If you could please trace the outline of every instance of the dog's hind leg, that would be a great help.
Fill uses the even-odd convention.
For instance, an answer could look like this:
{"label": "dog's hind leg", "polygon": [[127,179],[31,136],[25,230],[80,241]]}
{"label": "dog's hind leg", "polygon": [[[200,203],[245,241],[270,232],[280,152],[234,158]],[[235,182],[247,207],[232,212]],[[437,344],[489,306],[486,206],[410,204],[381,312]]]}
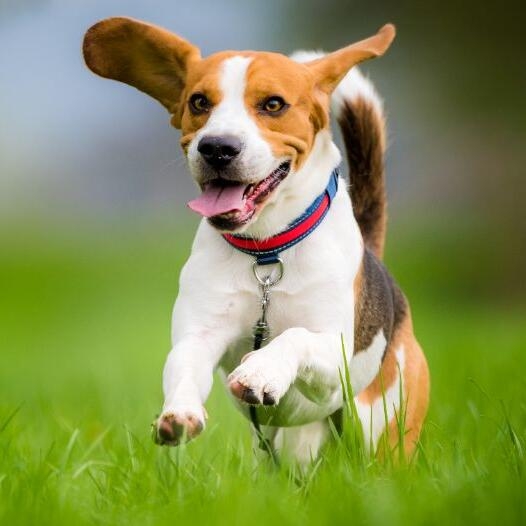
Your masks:
{"label": "dog's hind leg", "polygon": [[298,426],[288,427],[282,427],[277,430],[273,442],[274,447],[280,458],[286,461],[292,462],[296,462],[301,465],[306,465],[315,460],[318,456],[320,450],[327,440],[330,434],[329,424],[326,419]]}
{"label": "dog's hind leg", "polygon": [[[393,336],[386,353],[380,372],[370,385],[355,398],[356,408],[362,424],[366,446],[383,458],[388,453],[387,449],[397,456],[402,451],[404,455],[409,456],[414,452],[427,410],[429,394],[429,375],[427,363],[420,347],[413,334],[411,319],[409,313]],[[400,450],[401,441],[404,449]]]}

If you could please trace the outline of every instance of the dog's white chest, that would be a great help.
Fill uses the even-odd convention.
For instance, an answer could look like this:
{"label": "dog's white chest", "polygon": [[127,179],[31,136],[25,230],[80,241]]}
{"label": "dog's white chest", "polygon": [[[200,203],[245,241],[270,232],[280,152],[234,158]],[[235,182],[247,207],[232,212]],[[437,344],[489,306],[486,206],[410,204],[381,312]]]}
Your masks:
{"label": "dog's white chest", "polygon": [[[283,278],[271,289],[267,317],[272,340],[289,329],[302,328],[315,334],[329,333],[343,335],[348,349],[352,353],[354,332],[354,279],[361,260],[362,248],[359,233],[345,189],[343,187],[334,200],[331,212],[317,229],[297,246],[282,253],[284,269]],[[253,327],[261,314],[261,289],[252,271],[253,258],[232,248],[206,224],[201,224],[190,257],[181,275],[180,293],[175,307],[173,330],[174,343],[186,333],[199,329],[205,340],[217,345],[220,337],[223,351],[216,362],[226,376],[239,365],[243,356],[253,349]],[[339,400],[328,400],[323,404],[311,402],[302,391],[302,386],[293,384],[275,408],[260,408],[261,423],[273,423],[277,425],[296,425],[326,417],[338,407]]]}

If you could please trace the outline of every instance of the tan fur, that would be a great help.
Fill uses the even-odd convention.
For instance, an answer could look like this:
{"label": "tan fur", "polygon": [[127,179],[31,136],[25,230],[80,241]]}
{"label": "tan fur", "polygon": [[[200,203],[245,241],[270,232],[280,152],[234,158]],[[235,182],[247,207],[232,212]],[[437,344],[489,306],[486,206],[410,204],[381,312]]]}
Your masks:
{"label": "tan fur", "polygon": [[[240,54],[227,51],[225,52],[217,53],[198,62],[193,65],[188,74],[185,87],[181,94],[181,101],[187,101],[193,93],[201,93],[207,96],[212,105],[217,105],[221,102],[222,96],[219,84],[221,64],[227,59]],[[179,113],[172,118],[172,125],[182,130],[180,142],[185,152],[187,147],[196,134],[206,123],[210,113],[205,113],[198,115],[194,115],[188,108],[187,103],[181,103]]]}
{"label": "tan fur", "polygon": [[318,80],[318,85],[321,90],[328,94],[332,92],[343,78],[353,66],[366,60],[380,56],[384,54],[391,44],[395,36],[395,27],[391,24],[386,24],[374,35],[368,38],[338,50],[312,62],[310,66],[315,76]]}
{"label": "tan fur", "polygon": [[[104,20],[91,27],[85,35],[83,50],[86,63],[96,74],[130,84],[160,101],[172,114],[172,124],[182,130],[181,145],[185,151],[194,134],[206,123],[208,114],[193,115],[188,108],[188,99],[192,93],[199,92],[205,95],[214,106],[220,102],[219,69],[224,60],[235,55],[249,56],[253,59],[247,72],[246,107],[257,123],[264,137],[277,157],[290,158],[294,168],[299,169],[311,151],[316,133],[329,125],[329,94],[354,64],[383,54],[394,37],[394,27],[388,24],[373,36],[307,64],[300,64],[281,54],[266,52],[244,52],[224,51],[202,59],[197,48],[182,38],[162,28],[132,19],[119,17]],[[262,114],[258,109],[262,101],[278,94],[291,106],[279,115]]]}
{"label": "tan fur", "polygon": [[[323,111],[312,96],[315,89],[315,79],[310,69],[302,64],[296,64],[283,55],[271,53],[258,53],[253,55],[253,60],[247,72],[247,88],[245,98],[247,108],[259,127],[264,138],[271,146],[275,157],[291,158],[294,169],[299,169],[311,151],[316,134],[326,122],[319,117]],[[270,95],[279,95],[291,106],[279,116],[266,115],[258,111],[258,103]]]}
{"label": "tan fur", "polygon": [[[395,382],[399,375],[399,371],[396,360],[396,352],[402,345],[405,356],[405,364],[402,376],[404,407],[406,413],[405,422],[404,450],[407,456],[412,454],[416,446],[427,410],[429,399],[429,373],[426,359],[414,335],[409,309],[405,318],[397,329],[389,345],[379,373],[373,381],[363,392],[358,395],[358,400],[365,404],[372,404],[377,400],[382,398],[382,393],[389,389]],[[387,432],[389,446],[392,451],[397,448],[399,439],[397,422],[395,415],[389,423]],[[386,451],[382,451],[384,440],[380,438],[378,454],[383,457]]]}
{"label": "tan fur", "polygon": [[[200,92],[206,95],[212,105],[217,105],[221,100],[219,85],[220,68],[224,61],[234,56],[246,56],[252,59],[247,72],[247,85],[245,93],[245,99],[247,110],[260,129],[263,137],[271,146],[275,156],[290,158],[294,167],[299,168],[311,150],[315,135],[320,128],[317,116],[321,111],[310,96],[314,89],[314,78],[308,67],[294,63],[284,56],[275,53],[253,52],[234,52],[228,51],[215,54],[196,63],[189,72],[182,98],[187,100],[192,93]],[[180,124],[182,132],[181,144],[185,149],[195,135],[205,124],[209,114],[195,115],[181,104],[182,111],[175,120],[175,125]],[[291,107],[279,117],[263,114],[259,109],[260,103],[271,95],[281,96]],[[290,67],[291,62],[295,67]]]}
{"label": "tan fur", "polygon": [[166,30],[150,24],[123,17],[116,17],[103,20],[90,28],[86,33],[83,44],[83,52],[86,63],[92,71],[101,76],[127,83],[155,98],[172,113],[177,113],[180,95],[185,83],[187,71],[200,60],[200,54],[197,48],[182,38]]}
{"label": "tan fur", "polygon": [[[130,84],[158,100],[172,113],[172,125],[182,130],[181,144],[184,150],[198,131],[206,122],[210,113],[193,114],[188,107],[189,96],[197,92],[205,95],[213,107],[221,102],[222,93],[219,86],[221,66],[226,59],[236,55],[249,56],[252,60],[247,71],[247,84],[245,92],[245,106],[276,156],[290,159],[294,168],[298,169],[311,152],[316,134],[329,126],[329,99],[331,93],[354,64],[384,54],[396,34],[393,25],[385,25],[376,35],[309,63],[299,64],[282,55],[274,53],[225,51],[203,59],[197,47],[164,29],[128,18],[110,18],[100,22],[88,30],[84,40],[83,50],[86,63],[96,74]],[[407,433],[404,440],[404,448],[409,453],[413,452],[427,408],[429,385],[429,379],[426,361],[414,336],[409,312],[393,334],[379,375],[358,397],[363,403],[373,403],[396,379],[398,373],[395,351],[403,344],[406,359],[403,377],[404,393],[407,405]],[[365,241],[379,257],[382,253],[385,227],[385,213],[370,236],[364,232]],[[262,101],[271,96],[281,96],[290,107],[275,116],[260,111]],[[354,287],[357,298],[364,282],[363,265],[355,280]],[[395,446],[398,436],[392,421],[389,425],[390,448]],[[381,130],[376,142],[383,156],[384,138]],[[383,196],[383,178],[377,190]]]}

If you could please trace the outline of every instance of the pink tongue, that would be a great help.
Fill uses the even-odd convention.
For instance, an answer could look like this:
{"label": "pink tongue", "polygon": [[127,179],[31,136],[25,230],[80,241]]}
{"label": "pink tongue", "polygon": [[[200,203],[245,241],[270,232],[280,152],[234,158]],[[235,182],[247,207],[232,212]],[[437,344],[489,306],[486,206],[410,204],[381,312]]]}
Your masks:
{"label": "pink tongue", "polygon": [[189,208],[205,217],[209,217],[233,211],[242,211],[247,208],[247,204],[243,196],[247,185],[238,184],[236,185],[222,186],[212,183],[210,183],[199,197],[187,203]]}

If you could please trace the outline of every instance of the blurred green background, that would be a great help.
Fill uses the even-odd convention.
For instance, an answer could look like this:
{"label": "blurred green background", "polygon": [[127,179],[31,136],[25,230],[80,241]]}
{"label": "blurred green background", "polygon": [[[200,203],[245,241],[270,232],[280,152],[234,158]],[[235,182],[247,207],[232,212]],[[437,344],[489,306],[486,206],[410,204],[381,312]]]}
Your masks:
{"label": "blurred green background", "polygon": [[[202,1],[196,6],[189,2],[118,0],[94,1],[1,0],[0,5],[0,57],[2,72],[0,87],[0,219],[10,230],[47,224],[48,235],[57,230],[104,228],[109,222],[129,232],[154,220],[192,221],[183,204],[196,193],[180,153],[177,131],[169,127],[167,114],[159,104],[127,86],[97,78],[85,68],[80,52],[82,33],[95,21],[110,15],[128,15],[161,24],[193,41],[207,54],[224,49],[262,49],[289,52],[300,48],[333,50],[375,32],[386,20],[397,24],[398,37],[386,57],[366,63],[362,68],[372,77],[385,99],[389,119],[390,145],[387,162],[392,231],[404,220],[404,229],[419,224],[423,239],[430,241],[442,231],[460,239],[452,253],[437,252],[452,281],[447,297],[462,292],[487,296],[490,300],[522,299],[526,280],[520,278],[526,261],[526,223],[522,209],[525,192],[526,138],[526,65],[524,37],[525,16],[523,3],[506,1],[493,6],[478,2],[366,2],[342,0]],[[474,269],[458,279],[457,268],[469,265]]]}
{"label": "blurred green background", "polygon": [[[346,501],[356,522],[495,523],[525,523],[524,487],[526,326],[526,223],[524,215],[526,146],[524,6],[507,1],[492,6],[477,2],[348,2],[343,0],[182,2],[0,0],[0,522],[19,523],[97,522],[146,524],[174,517],[220,524],[227,513],[232,522],[339,523],[348,517]],[[231,407],[218,385],[209,403],[210,425],[203,437],[188,446],[186,459],[150,444],[148,424],[161,405],[160,376],[169,344],[169,324],[179,271],[188,254],[196,222],[184,205],[196,193],[179,151],[177,134],[161,106],[131,88],[94,77],[83,65],[80,49],[83,33],[95,20],[114,15],[128,15],[162,25],[197,43],[206,54],[226,48],[292,51],[299,48],[332,50],[370,34],[388,20],[398,25],[397,41],[385,57],[364,65],[386,101],[390,142],[387,163],[390,217],[386,262],[411,301],[416,331],[430,362],[432,381],[431,410],[415,475],[361,478],[320,469],[319,479],[290,491],[289,481],[255,478],[247,426]],[[345,484],[343,493],[331,491],[332,485]],[[247,490],[255,482],[261,491]]]}

